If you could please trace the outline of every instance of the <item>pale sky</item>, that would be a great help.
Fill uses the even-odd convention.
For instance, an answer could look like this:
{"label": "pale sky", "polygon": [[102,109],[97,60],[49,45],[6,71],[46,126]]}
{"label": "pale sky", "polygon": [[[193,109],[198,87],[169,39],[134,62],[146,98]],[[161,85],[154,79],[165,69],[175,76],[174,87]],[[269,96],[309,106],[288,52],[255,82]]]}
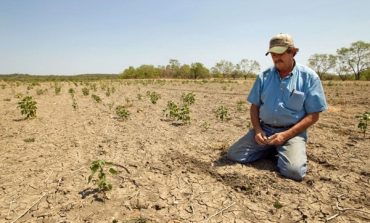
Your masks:
{"label": "pale sky", "polygon": [[271,58],[264,55],[268,47],[268,42],[273,35],[283,32],[291,34],[300,50],[296,58],[297,62],[307,65],[307,58],[316,53],[335,53],[340,47],[349,47],[351,43],[359,40],[370,42],[370,0],[279,0],[254,0],[138,0],[0,0],[0,74],[23,73],[42,75],[68,75],[88,73],[119,73],[130,66],[136,67],[143,64],[166,65],[170,59],[178,59],[181,64],[190,64],[198,61],[210,68],[222,59],[237,63],[242,59],[258,60],[263,70],[272,65]]}

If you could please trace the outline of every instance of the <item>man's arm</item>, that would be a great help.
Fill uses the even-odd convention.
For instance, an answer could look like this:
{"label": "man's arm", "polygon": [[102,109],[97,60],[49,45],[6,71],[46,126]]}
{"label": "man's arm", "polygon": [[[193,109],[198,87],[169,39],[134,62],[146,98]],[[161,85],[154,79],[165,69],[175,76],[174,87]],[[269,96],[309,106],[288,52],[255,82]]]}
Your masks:
{"label": "man's arm", "polygon": [[266,142],[267,138],[264,132],[261,127],[260,123],[259,114],[259,106],[252,104],[250,110],[250,115],[253,128],[255,132],[255,139],[257,143],[261,145],[265,145],[267,144]]}
{"label": "man's arm", "polygon": [[292,127],[289,129],[283,132],[277,133],[269,137],[268,142],[268,144],[273,145],[280,145],[282,144],[291,138],[295,137],[298,134],[308,128],[319,120],[319,113],[321,112],[314,112],[316,113],[311,113],[307,115],[301,120]]}

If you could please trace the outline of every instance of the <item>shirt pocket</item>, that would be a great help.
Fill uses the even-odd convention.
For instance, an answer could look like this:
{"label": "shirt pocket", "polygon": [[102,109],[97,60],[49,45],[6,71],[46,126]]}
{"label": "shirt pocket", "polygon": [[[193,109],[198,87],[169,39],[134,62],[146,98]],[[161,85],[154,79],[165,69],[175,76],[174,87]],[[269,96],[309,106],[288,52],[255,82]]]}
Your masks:
{"label": "shirt pocket", "polygon": [[302,110],[305,98],[305,96],[304,92],[298,91],[294,89],[291,91],[290,92],[287,88],[288,93],[285,98],[285,107],[291,110],[298,111]]}

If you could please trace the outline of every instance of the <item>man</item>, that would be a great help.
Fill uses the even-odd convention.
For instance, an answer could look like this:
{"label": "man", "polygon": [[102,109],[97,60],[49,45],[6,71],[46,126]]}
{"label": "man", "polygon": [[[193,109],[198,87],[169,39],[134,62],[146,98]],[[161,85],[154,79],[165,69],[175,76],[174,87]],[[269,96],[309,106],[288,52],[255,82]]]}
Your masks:
{"label": "man", "polygon": [[285,177],[299,181],[301,181],[305,175],[307,170],[307,156],[306,154],[307,128],[319,120],[319,113],[327,109],[326,101],[321,82],[318,75],[312,70],[305,66],[296,63],[294,57],[297,53],[299,49],[295,47],[292,37],[287,34],[278,34],[270,40],[269,48],[266,57],[270,52],[274,66],[261,73],[257,78],[251,90],[247,100],[251,103],[250,114],[253,128],[243,137],[236,142],[228,151],[228,158],[234,161],[242,163],[249,163],[265,157],[271,154],[277,153],[277,166],[280,173]]}

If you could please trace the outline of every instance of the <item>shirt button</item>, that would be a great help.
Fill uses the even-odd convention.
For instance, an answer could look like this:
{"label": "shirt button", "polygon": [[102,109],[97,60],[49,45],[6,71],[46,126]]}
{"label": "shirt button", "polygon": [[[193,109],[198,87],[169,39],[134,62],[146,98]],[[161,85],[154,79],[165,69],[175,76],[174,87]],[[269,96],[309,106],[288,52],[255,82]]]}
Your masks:
{"label": "shirt button", "polygon": [[276,112],[277,112],[277,109],[273,110]]}

